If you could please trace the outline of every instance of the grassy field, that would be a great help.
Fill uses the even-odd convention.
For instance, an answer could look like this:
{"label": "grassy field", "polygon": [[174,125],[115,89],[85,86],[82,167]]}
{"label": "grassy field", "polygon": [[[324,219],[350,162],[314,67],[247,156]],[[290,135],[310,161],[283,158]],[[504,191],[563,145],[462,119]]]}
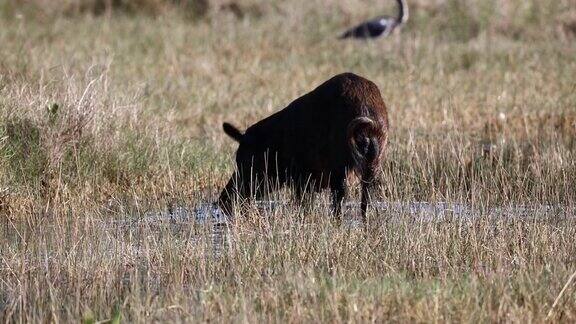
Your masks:
{"label": "grassy field", "polygon": [[[576,322],[576,282],[568,280],[576,270],[576,59],[576,3],[572,0],[542,1],[532,0],[412,0],[410,21],[397,36],[372,42],[339,41],[335,38],[347,27],[381,12],[394,12],[394,1],[334,0],[172,2],[160,0],[108,1],[0,1],[0,322],[194,321],[277,322],[545,322]],[[306,211],[287,206],[268,213],[254,209],[235,223],[218,251],[209,225],[123,222],[174,206],[192,206],[213,201],[233,170],[234,143],[221,132],[221,122],[230,121],[243,128],[281,108],[335,74],[347,71],[359,74],[377,83],[389,107],[391,134],[378,199],[389,202],[442,202],[463,204],[479,211],[478,218],[423,221],[407,212],[370,210],[366,230],[335,225],[323,204]],[[516,206],[549,208],[553,215],[543,218],[518,215],[493,216],[491,209]],[[282,191],[277,198],[287,200],[290,194]]]}

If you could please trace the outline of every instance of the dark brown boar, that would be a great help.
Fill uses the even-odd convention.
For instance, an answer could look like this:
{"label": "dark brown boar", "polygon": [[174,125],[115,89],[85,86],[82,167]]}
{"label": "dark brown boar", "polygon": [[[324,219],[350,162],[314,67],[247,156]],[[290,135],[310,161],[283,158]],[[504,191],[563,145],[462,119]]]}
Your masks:
{"label": "dark brown boar", "polygon": [[297,99],[282,110],[260,121],[248,128],[244,134],[230,124],[224,122],[223,127],[226,134],[240,143],[236,155],[237,168],[219,197],[219,205],[226,214],[231,216],[234,202],[238,199],[262,198],[264,194],[286,185],[294,186],[297,198],[301,199],[304,194],[317,192],[329,187],[332,194],[332,206],[335,217],[339,219],[343,200],[347,190],[346,180],[348,172],[354,172],[361,180],[362,187],[361,198],[361,209],[363,220],[366,221],[366,211],[369,198],[369,191],[373,184],[387,142],[388,122],[387,110],[378,88],[373,82],[351,73],[344,73],[333,77],[309,93]]}

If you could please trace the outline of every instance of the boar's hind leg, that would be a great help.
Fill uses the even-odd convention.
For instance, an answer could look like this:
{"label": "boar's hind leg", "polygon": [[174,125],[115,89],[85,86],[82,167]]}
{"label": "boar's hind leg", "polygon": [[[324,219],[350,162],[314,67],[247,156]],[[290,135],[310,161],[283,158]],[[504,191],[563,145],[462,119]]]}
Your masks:
{"label": "boar's hind leg", "polygon": [[346,182],[346,178],[345,171],[341,171],[343,172],[338,172],[332,175],[330,179],[330,187],[332,195],[332,209],[334,216],[339,222],[341,218],[341,212],[342,204],[346,195],[347,189]]}
{"label": "boar's hind leg", "polygon": [[374,170],[370,168],[366,168],[362,176],[361,207],[361,214],[364,224],[366,224],[366,218],[367,206],[370,200],[370,192],[374,185],[375,181],[375,174]]}

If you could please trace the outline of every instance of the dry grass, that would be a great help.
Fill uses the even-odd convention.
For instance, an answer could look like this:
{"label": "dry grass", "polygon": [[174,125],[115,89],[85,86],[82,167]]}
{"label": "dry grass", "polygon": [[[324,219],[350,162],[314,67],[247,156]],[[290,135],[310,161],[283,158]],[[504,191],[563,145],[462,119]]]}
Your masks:
{"label": "dry grass", "polygon": [[[376,42],[339,42],[334,39],[344,28],[376,12],[394,9],[392,3],[319,0],[313,1],[247,1],[213,1],[203,19],[194,20],[161,0],[141,3],[163,5],[142,14],[137,10],[109,10],[103,15],[79,9],[72,11],[48,1],[4,2],[0,4],[0,156],[0,322],[104,320],[119,317],[134,322],[165,321],[377,321],[414,322],[447,321],[572,322],[576,320],[576,287],[571,282],[551,312],[552,305],[576,268],[574,202],[576,198],[576,63],[574,59],[574,7],[571,1],[412,1],[411,20],[400,36]],[[210,229],[198,224],[134,223],[131,227],[121,220],[142,218],[148,211],[163,210],[172,205],[194,205],[213,200],[231,172],[234,145],[219,129],[224,119],[245,126],[271,113],[331,76],[344,71],[353,71],[378,83],[389,106],[392,130],[380,199],[393,202],[442,201],[466,204],[479,210],[479,218],[422,222],[412,215],[396,211],[370,211],[371,224],[365,231],[335,226],[324,207],[302,212],[289,206],[268,214],[253,210],[235,224],[222,251],[216,252]],[[517,215],[489,216],[494,207],[550,205],[553,211],[546,219]]]}

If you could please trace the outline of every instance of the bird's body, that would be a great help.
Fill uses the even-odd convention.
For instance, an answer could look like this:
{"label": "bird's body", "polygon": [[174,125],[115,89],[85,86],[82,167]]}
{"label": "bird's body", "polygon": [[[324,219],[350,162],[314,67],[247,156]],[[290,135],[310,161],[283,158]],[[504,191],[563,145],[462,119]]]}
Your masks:
{"label": "bird's body", "polygon": [[365,22],[345,32],[340,38],[376,38],[381,36],[385,37],[389,35],[395,27],[396,19],[391,17],[385,16],[381,16]]}
{"label": "bird's body", "polygon": [[408,8],[405,0],[397,0],[398,6],[398,15],[395,17],[385,16],[381,16],[367,21],[348,30],[340,36],[341,39],[350,38],[354,38],[365,39],[389,36],[396,28],[407,21],[408,17]]}

